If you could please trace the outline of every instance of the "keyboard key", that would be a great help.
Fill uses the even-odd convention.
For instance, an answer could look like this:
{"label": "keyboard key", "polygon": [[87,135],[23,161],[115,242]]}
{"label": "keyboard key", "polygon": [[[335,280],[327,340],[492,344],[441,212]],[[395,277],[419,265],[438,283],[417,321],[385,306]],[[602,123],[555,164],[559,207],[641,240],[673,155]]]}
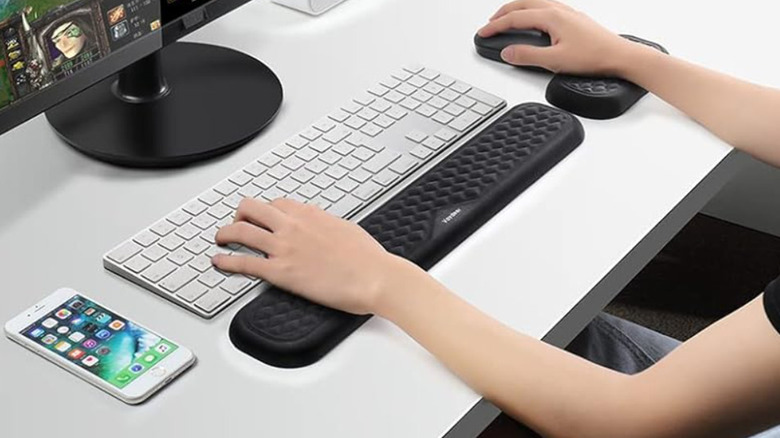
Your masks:
{"label": "keyboard key", "polygon": [[382,128],[372,123],[368,123],[361,131],[361,132],[372,137],[374,137],[378,135],[383,132]]}
{"label": "keyboard key", "polygon": [[462,114],[465,110],[464,108],[459,105],[452,103],[443,109],[445,110],[444,111],[456,117]]}
{"label": "keyboard key", "polygon": [[176,270],[176,265],[165,259],[154,264],[143,272],[142,276],[153,283],[157,283],[158,282]]}
{"label": "keyboard key", "polygon": [[210,245],[207,244],[204,240],[200,239],[193,239],[185,244],[184,249],[195,255],[199,255],[208,249]]}
{"label": "keyboard key", "polygon": [[180,268],[160,282],[160,287],[172,293],[176,292],[185,285],[193,280],[198,276],[198,272],[186,266]]}
{"label": "keyboard key", "polygon": [[209,215],[207,214],[202,214],[196,218],[191,223],[202,230],[206,230],[216,224],[217,220]]}
{"label": "keyboard key", "polygon": [[434,96],[429,93],[423,90],[419,90],[413,94],[412,97],[413,98],[421,102],[426,102],[432,98]]}
{"label": "keyboard key", "polygon": [[364,120],[368,121],[372,121],[373,120],[380,115],[379,114],[379,113],[369,108],[364,108],[359,112],[358,111],[357,116]]}
{"label": "keyboard key", "polygon": [[408,96],[412,94],[416,91],[416,88],[408,84],[405,83],[400,85],[393,91],[396,91],[404,95]]}
{"label": "keyboard key", "polygon": [[322,135],[320,131],[312,127],[310,127],[305,130],[299,134],[300,136],[309,141],[313,141],[320,137]]}
{"label": "keyboard key", "polygon": [[227,277],[221,273],[214,268],[213,268],[206,272],[202,274],[198,277],[198,281],[211,288],[214,288],[224,281]]}
{"label": "keyboard key", "polygon": [[158,241],[160,237],[153,233],[149,231],[144,231],[133,238],[134,242],[144,247],[148,247]]}
{"label": "keyboard key", "polygon": [[351,192],[358,187],[359,183],[355,181],[350,178],[344,178],[336,183],[335,187],[345,192]]}
{"label": "keyboard key", "polygon": [[343,156],[345,156],[351,154],[356,148],[346,142],[341,142],[333,147],[332,150],[337,153]]}
{"label": "keyboard key", "polygon": [[210,257],[206,255],[202,255],[195,258],[189,265],[189,266],[198,271],[202,273],[206,271],[213,266]]}
{"label": "keyboard key", "polygon": [[402,119],[402,118],[408,114],[408,112],[398,107],[393,107],[393,108],[387,111],[386,114],[387,115],[392,118],[398,120]]}
{"label": "keyboard key", "polygon": [[363,183],[370,179],[372,176],[372,174],[365,170],[361,168],[362,169],[357,169],[349,174],[349,178],[353,179],[359,183]]}
{"label": "keyboard key", "polygon": [[153,263],[140,255],[137,255],[123,265],[132,272],[137,274],[141,272],[151,265]]}
{"label": "keyboard key", "polygon": [[272,152],[276,155],[283,158],[287,158],[291,156],[295,153],[295,149],[292,148],[286,145],[281,145],[273,150]]}
{"label": "keyboard key", "polygon": [[365,126],[366,122],[366,121],[361,118],[357,116],[351,116],[345,123],[345,125],[357,130]]}
{"label": "keyboard key", "polygon": [[411,85],[417,88],[421,88],[429,82],[426,79],[419,76],[415,76],[406,81],[406,82]]}
{"label": "keyboard key", "polygon": [[421,145],[418,145],[409,151],[410,154],[420,159],[424,159],[428,157],[432,154],[431,150]]}
{"label": "keyboard key", "polygon": [[200,195],[198,199],[206,204],[210,206],[220,202],[223,196],[217,193],[213,190],[208,190],[208,191]]}
{"label": "keyboard key", "polygon": [[438,84],[447,87],[451,86],[455,83],[454,79],[448,76],[444,75],[439,75],[434,81]]}
{"label": "keyboard key", "polygon": [[201,233],[201,230],[197,228],[191,224],[186,224],[177,230],[175,234],[186,240],[194,239],[193,238]]}
{"label": "keyboard key", "polygon": [[220,287],[222,289],[233,295],[237,294],[247,287],[252,284],[252,281],[248,278],[242,275],[234,275],[226,280]]}
{"label": "keyboard key", "polygon": [[411,98],[405,98],[400,104],[400,105],[409,110],[414,110],[418,108],[421,104],[417,101]]}
{"label": "keyboard key", "polygon": [[180,266],[185,265],[194,258],[194,255],[182,248],[182,249],[177,250],[170,254],[167,258],[170,261]]}
{"label": "keyboard key", "polygon": [[223,202],[223,204],[234,210],[237,209],[242,200],[249,196],[242,194],[246,192],[244,187],[239,193],[235,193],[226,198]]}
{"label": "keyboard key", "polygon": [[427,68],[418,74],[422,77],[429,80],[433,80],[440,76],[440,73],[434,70]]}
{"label": "keyboard key", "polygon": [[462,94],[466,93],[472,89],[473,88],[469,85],[462,82],[457,81],[452,84],[448,87],[455,91]]}
{"label": "keyboard key", "polygon": [[450,89],[444,89],[438,96],[446,100],[451,102],[459,98],[460,96],[459,94],[455,92]]}
{"label": "keyboard key", "polygon": [[402,83],[398,80],[392,77],[389,77],[379,82],[383,85],[391,89],[395,88],[396,87]]}
{"label": "keyboard key", "polygon": [[480,102],[478,102],[470,109],[477,113],[483,116],[485,116],[491,112],[492,108],[485,104]]}
{"label": "keyboard key", "polygon": [[435,137],[428,137],[422,144],[428,148],[432,150],[436,151],[444,147],[446,144],[445,142]]}
{"label": "keyboard key", "polygon": [[286,197],[286,193],[282,191],[275,187],[272,187],[272,188],[266,191],[261,195],[265,200],[270,201]]}
{"label": "keyboard key", "polygon": [[362,106],[354,102],[350,102],[341,107],[346,112],[350,114],[354,114],[361,110]]}
{"label": "keyboard key", "polygon": [[288,178],[278,183],[276,187],[283,191],[289,193],[293,193],[301,184],[297,182],[291,178]]}
{"label": "keyboard key", "polygon": [[338,217],[345,218],[363,204],[363,202],[351,195],[345,195],[342,199],[328,207],[327,210],[330,213]]}
{"label": "keyboard key", "polygon": [[375,97],[371,96],[370,94],[364,93],[353,99],[356,102],[361,105],[366,106],[370,104],[375,101]]}
{"label": "keyboard key", "polygon": [[368,89],[367,91],[372,94],[378,97],[382,97],[383,96],[389,91],[388,88],[380,84],[378,84]]}
{"label": "keyboard key", "polygon": [[370,108],[380,113],[383,113],[392,107],[392,105],[386,101],[384,100],[378,100],[376,101],[370,105]]}
{"label": "keyboard key", "polygon": [[434,136],[440,139],[448,142],[454,140],[457,136],[456,132],[446,128],[442,128],[434,134]]}
{"label": "keyboard key", "polygon": [[311,184],[307,184],[302,187],[298,189],[297,194],[302,196],[308,200],[313,198],[317,196],[321,191],[320,189],[315,186]]}
{"label": "keyboard key", "polygon": [[392,90],[384,96],[384,98],[393,103],[397,104],[401,102],[405,97],[404,95],[394,90]]}
{"label": "keyboard key", "polygon": [[465,96],[462,96],[454,102],[461,106],[466,108],[470,108],[476,104],[477,102],[469,97]]}
{"label": "keyboard key", "polygon": [[422,105],[415,111],[421,115],[422,115],[429,118],[433,116],[437,112],[436,109],[428,105]]}
{"label": "keyboard key", "polygon": [[338,154],[333,151],[327,151],[327,152],[321,155],[319,159],[323,162],[329,164],[327,165],[332,165],[342,159],[342,157]]}
{"label": "keyboard key", "polygon": [[318,153],[312,149],[307,147],[296,154],[296,157],[306,162],[308,162],[314,159],[318,156]]}
{"label": "keyboard key", "polygon": [[206,230],[205,230],[201,233],[200,238],[212,245],[216,244],[215,243],[215,235],[217,234],[218,230],[216,227],[212,227]]}
{"label": "keyboard key", "polygon": [[212,312],[218,308],[230,299],[230,295],[220,290],[212,290],[203,296],[195,302],[195,306],[207,312]]}
{"label": "keyboard key", "polygon": [[418,73],[422,71],[425,67],[421,65],[417,64],[412,64],[407,66],[403,67],[403,69],[411,73]]}
{"label": "keyboard key", "polygon": [[238,193],[230,196],[231,201],[229,205],[234,209],[237,208],[236,197],[241,199],[237,199],[240,204],[240,200],[244,198],[254,198],[259,195],[262,190],[261,188],[252,184],[253,185],[248,185],[240,189]]}
{"label": "keyboard key", "polygon": [[447,124],[451,122],[454,118],[454,117],[447,113],[443,111],[439,111],[431,118],[434,120],[442,124]]}
{"label": "keyboard key", "polygon": [[323,210],[325,210],[330,207],[332,203],[319,196],[308,202],[310,203],[309,204],[313,205]]}
{"label": "keyboard key", "polygon": [[[167,220],[164,220],[157,223],[149,229],[157,235],[164,237],[169,234],[177,228]],[[221,195],[218,199],[222,199]]]}
{"label": "keyboard key", "polygon": [[177,249],[183,245],[185,241],[179,237],[175,235],[169,235],[164,238],[159,242],[160,246],[169,251],[173,251]]}
{"label": "keyboard key", "polygon": [[155,245],[143,251],[141,255],[153,262],[157,262],[168,254],[168,251],[164,249],[159,245]]}
{"label": "keyboard key", "polygon": [[362,161],[366,161],[375,156],[374,152],[364,147],[359,147],[361,148],[358,148],[353,152],[351,156],[357,159]]}
{"label": "keyboard key", "polygon": [[213,217],[217,219],[223,219],[233,213],[233,210],[228,207],[224,205],[217,205],[208,210],[208,214]]}
{"label": "keyboard key", "polygon": [[374,120],[375,124],[382,128],[386,129],[393,125],[395,122],[393,119],[383,114]]}
{"label": "keyboard key", "polygon": [[193,216],[197,216],[208,208],[208,205],[198,200],[194,200],[186,205],[183,210]]}
{"label": "keyboard key", "polygon": [[335,187],[332,187],[322,193],[322,197],[327,200],[331,202],[336,202],[340,200],[346,194]]}
{"label": "keyboard key", "polygon": [[327,134],[322,138],[324,138],[331,143],[337,143],[343,140],[353,132],[346,128],[342,127],[338,127]]}
{"label": "keyboard key", "polygon": [[408,72],[403,70],[400,70],[392,74],[393,77],[401,81],[405,81],[412,77],[412,74]]}
{"label": "keyboard key", "polygon": [[[308,141],[304,139],[300,136],[296,135],[286,141],[286,144],[295,149],[299,150],[308,144]],[[344,114],[343,110],[341,113]],[[341,121],[343,120],[339,120],[337,121]]]}
{"label": "keyboard key", "polygon": [[276,179],[277,180],[281,180],[285,178],[289,175],[290,175],[291,171],[283,167],[279,166],[280,167],[275,167],[266,173],[266,175],[268,175]]}
{"label": "keyboard key", "polygon": [[426,103],[429,103],[427,104],[439,110],[441,110],[449,104],[449,102],[437,96],[436,96]]}
{"label": "keyboard key", "polygon": [[420,143],[424,141],[428,136],[424,133],[418,130],[413,130],[406,135],[406,138],[416,143]]}
{"label": "keyboard key", "polygon": [[189,303],[191,303],[202,296],[207,292],[208,292],[208,288],[202,284],[197,282],[191,282],[182,288],[176,293],[177,297],[178,297]]}
{"label": "keyboard key", "polygon": [[399,157],[400,157],[400,154],[394,151],[386,150],[381,152],[368,162],[363,165],[365,169],[372,173],[377,173],[389,165]]}
{"label": "keyboard key", "polygon": [[181,210],[175,212],[169,216],[168,216],[167,220],[177,226],[181,226],[186,223],[191,219],[191,216],[187,213]]}
{"label": "keyboard key", "polygon": [[480,120],[480,116],[473,112],[468,111],[451,122],[449,126],[455,129],[460,131],[464,131],[468,128],[475,123]]}
{"label": "keyboard key", "polygon": [[[214,190],[224,196],[227,196],[238,190],[238,186],[229,181],[224,181],[215,187],[214,186]],[[176,224],[179,225],[181,224]]]}
{"label": "keyboard key", "polygon": [[382,190],[381,186],[371,181],[369,181],[358,188],[352,192],[354,196],[364,201],[368,201],[376,195]]}
{"label": "keyboard key", "polygon": [[349,170],[353,170],[359,167],[362,163],[358,160],[350,156],[349,157],[345,157],[339,161],[339,165]]}
{"label": "keyboard key", "polygon": [[[256,175],[251,175],[243,171],[234,174],[228,179],[233,183],[239,186],[244,186],[252,180],[252,176],[256,176],[263,172],[265,167],[255,162],[254,165],[258,168],[254,168],[251,170],[255,171],[259,170]],[[200,213],[190,213],[196,215]]]}
{"label": "keyboard key", "polygon": [[333,129],[337,126],[336,123],[328,118],[323,118],[314,124],[313,127],[325,133],[328,132]]}
{"label": "keyboard key", "polygon": [[258,160],[258,162],[267,167],[271,168],[275,166],[282,161],[281,157],[271,153],[265,155]]}
{"label": "keyboard key", "polygon": [[319,175],[314,178],[311,182],[314,186],[324,190],[331,186],[335,181],[335,180],[323,174],[324,175]]}
{"label": "keyboard key", "polygon": [[304,166],[306,162],[298,158],[293,156],[283,161],[282,165],[288,169],[295,171],[299,169]]}
{"label": "keyboard key", "polygon": [[341,179],[348,174],[347,170],[343,168],[338,166],[334,166],[325,171],[325,175],[326,175],[336,180],[340,180]]}
{"label": "keyboard key", "polygon": [[302,184],[309,182],[313,177],[314,179],[315,174],[305,169],[300,169],[292,174],[292,179]]}
{"label": "keyboard key", "polygon": [[389,169],[385,169],[375,176],[374,176],[373,180],[379,184],[383,186],[389,186],[399,179],[399,175]]}
{"label": "keyboard key", "polygon": [[330,167],[327,164],[322,161],[318,159],[311,162],[305,166],[305,169],[313,173],[318,174],[323,172]]}
{"label": "keyboard key", "polygon": [[437,83],[433,82],[430,82],[424,86],[423,89],[424,90],[429,93],[433,95],[437,95],[438,94],[444,90],[443,86]]}
{"label": "keyboard key", "polygon": [[389,169],[401,175],[404,175],[415,167],[416,167],[419,161],[412,157],[404,155],[390,166]]}

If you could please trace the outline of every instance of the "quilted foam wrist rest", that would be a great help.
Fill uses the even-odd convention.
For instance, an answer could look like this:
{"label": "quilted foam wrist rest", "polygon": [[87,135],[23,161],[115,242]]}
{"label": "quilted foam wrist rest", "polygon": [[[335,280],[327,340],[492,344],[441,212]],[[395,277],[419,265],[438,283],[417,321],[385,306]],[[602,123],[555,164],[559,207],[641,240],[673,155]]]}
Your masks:
{"label": "quilted foam wrist rest", "polygon": [[[359,224],[392,253],[404,257],[428,270],[449,252],[578,146],[584,138],[584,131],[579,121],[569,113],[540,104],[529,103],[514,107],[497,120],[365,218]],[[315,363],[370,317],[352,315],[315,304],[273,286],[240,310],[231,323],[230,338],[236,347],[259,360],[273,366],[288,368],[300,367]]]}
{"label": "quilted foam wrist rest", "polygon": [[[608,78],[582,77],[559,74],[553,77],[546,90],[546,99],[550,104],[583,117],[602,120],[615,118],[623,114],[647,94],[646,90],[633,83],[617,78]],[[633,42],[646,45],[668,54],[667,50],[659,44],[628,35],[621,36]]]}

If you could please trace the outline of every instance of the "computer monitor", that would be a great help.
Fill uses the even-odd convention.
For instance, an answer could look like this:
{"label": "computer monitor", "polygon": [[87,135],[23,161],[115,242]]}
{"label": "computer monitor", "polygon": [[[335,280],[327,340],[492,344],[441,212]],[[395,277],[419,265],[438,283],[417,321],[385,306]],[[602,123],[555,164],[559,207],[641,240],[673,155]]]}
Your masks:
{"label": "computer monitor", "polygon": [[276,116],[282,100],[282,86],[275,74],[257,59],[227,48],[201,44],[175,42],[180,38],[244,4],[249,0],[0,0],[0,135],[43,111],[55,131],[70,145],[89,156],[118,165],[138,167],[175,167],[216,156],[241,146],[258,134]]}

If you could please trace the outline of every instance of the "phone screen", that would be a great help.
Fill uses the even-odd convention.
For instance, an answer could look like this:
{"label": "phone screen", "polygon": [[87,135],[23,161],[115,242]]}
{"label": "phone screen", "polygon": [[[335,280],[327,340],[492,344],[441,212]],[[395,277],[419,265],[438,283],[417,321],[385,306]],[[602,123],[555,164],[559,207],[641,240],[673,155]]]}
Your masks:
{"label": "phone screen", "polygon": [[80,295],[75,295],[63,304],[23,330],[21,334],[58,355],[62,358],[86,370],[118,388],[123,388],[152,368],[163,359],[178,348],[175,344],[158,336],[111,312]]}

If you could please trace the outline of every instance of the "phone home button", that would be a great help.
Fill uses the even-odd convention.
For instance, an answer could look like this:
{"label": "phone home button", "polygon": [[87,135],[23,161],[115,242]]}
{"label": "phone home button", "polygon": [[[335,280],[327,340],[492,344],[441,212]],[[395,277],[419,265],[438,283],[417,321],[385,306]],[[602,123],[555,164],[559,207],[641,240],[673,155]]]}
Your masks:
{"label": "phone home button", "polygon": [[150,370],[150,374],[155,377],[160,377],[164,376],[167,372],[167,371],[164,367],[158,366],[156,367],[155,367]]}

